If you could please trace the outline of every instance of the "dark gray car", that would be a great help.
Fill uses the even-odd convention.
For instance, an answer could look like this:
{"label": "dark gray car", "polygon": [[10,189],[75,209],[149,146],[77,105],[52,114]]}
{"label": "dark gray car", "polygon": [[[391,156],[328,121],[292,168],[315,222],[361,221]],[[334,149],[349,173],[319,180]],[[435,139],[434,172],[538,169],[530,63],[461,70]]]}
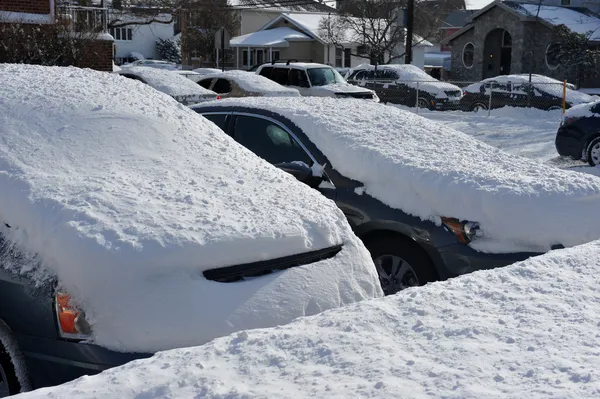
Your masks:
{"label": "dark gray car", "polygon": [[[489,269],[510,264],[539,254],[526,252],[505,254],[495,254],[478,252],[467,245],[478,232],[478,225],[447,218],[443,219],[444,225],[439,226],[386,205],[374,197],[360,192],[363,183],[346,177],[331,167],[326,155],[310,141],[305,133],[291,120],[275,112],[265,109],[222,105],[217,107],[208,105],[193,106],[193,109],[212,121],[230,136],[262,158],[290,173],[336,202],[338,206],[345,214],[356,235],[362,239],[373,258],[385,293],[392,294],[407,287],[422,285],[430,281],[442,280],[481,269]],[[326,165],[323,177],[315,177],[310,169],[314,165]],[[288,136],[273,140],[268,136],[275,130],[281,135],[282,130]]]}

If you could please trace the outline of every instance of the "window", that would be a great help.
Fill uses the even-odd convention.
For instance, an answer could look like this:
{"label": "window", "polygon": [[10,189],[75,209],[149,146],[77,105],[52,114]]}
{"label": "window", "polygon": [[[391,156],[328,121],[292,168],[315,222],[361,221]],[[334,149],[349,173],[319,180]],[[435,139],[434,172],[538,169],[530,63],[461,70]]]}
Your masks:
{"label": "window", "polygon": [[264,77],[269,78],[271,77],[271,73],[273,69],[273,67],[263,67],[260,72],[259,74]]}
{"label": "window", "polygon": [[561,0],[561,5],[564,6],[569,6],[571,5],[571,1],[569,0]]}
{"label": "window", "polygon": [[363,70],[361,70],[356,73],[354,77],[355,80],[362,80],[366,79],[367,75],[367,71]]}
{"label": "window", "polygon": [[351,67],[351,49],[344,49],[344,67],[349,68],[347,67]]}
{"label": "window", "polygon": [[338,83],[343,83],[344,81],[343,77],[335,70],[332,68],[312,68],[307,71],[309,77],[310,83],[314,86],[324,86],[329,84]]}
{"label": "window", "polygon": [[210,89],[210,87],[212,83],[213,79],[211,78],[207,79],[205,79],[198,82],[198,84],[202,87],[206,89]]}
{"label": "window", "polygon": [[336,48],[335,51],[335,66],[338,67],[342,67],[343,65],[343,49],[339,48]]}
{"label": "window", "polygon": [[469,69],[473,67],[474,59],[474,47],[473,43],[468,43],[464,46],[463,50],[463,54],[462,57],[464,66]]}
{"label": "window", "polygon": [[287,68],[273,68],[273,70],[271,74],[270,79],[282,85],[287,86],[288,84],[288,79],[289,69]]}
{"label": "window", "polygon": [[394,81],[399,79],[399,77],[396,71],[386,69],[382,71],[381,79],[388,81]]}
{"label": "window", "polygon": [[507,30],[503,31],[502,43],[502,47],[512,47],[512,37],[509,33]]}
{"label": "window", "polygon": [[253,54],[254,56],[254,50],[250,50],[250,58],[248,58],[248,50],[243,50],[242,55],[242,64],[243,66],[254,65],[254,59]]}
{"label": "window", "polygon": [[221,130],[225,131],[226,129],[227,122],[229,115],[225,114],[211,114],[207,115],[203,115],[204,117],[217,125]]}
{"label": "window", "polygon": [[220,94],[226,94],[231,92],[232,90],[232,86],[230,82],[228,80],[224,79],[217,79],[217,80],[214,85],[212,90],[217,93]]}
{"label": "window", "polygon": [[234,137],[239,143],[270,163],[275,164],[298,161],[303,162],[310,166],[313,162],[309,155],[289,133],[277,124],[268,120],[257,117],[247,116],[238,116],[236,121]]}
{"label": "window", "polygon": [[560,64],[560,58],[561,48],[560,44],[555,42],[548,45],[545,56],[545,60],[546,64],[549,69],[553,70],[557,69]]}
{"label": "window", "polygon": [[111,37],[112,35],[115,40],[116,41],[132,41],[133,37],[133,33],[132,28],[128,28],[122,27],[120,28],[111,28],[110,31]]}
{"label": "window", "polygon": [[310,87],[310,86],[306,72],[304,70],[292,69],[291,68],[289,75],[289,83],[291,86],[306,87]]}
{"label": "window", "polygon": [[272,51],[271,56],[272,54],[272,59],[269,60],[271,61],[275,61],[279,59],[280,59],[280,51],[278,50],[276,51]]}

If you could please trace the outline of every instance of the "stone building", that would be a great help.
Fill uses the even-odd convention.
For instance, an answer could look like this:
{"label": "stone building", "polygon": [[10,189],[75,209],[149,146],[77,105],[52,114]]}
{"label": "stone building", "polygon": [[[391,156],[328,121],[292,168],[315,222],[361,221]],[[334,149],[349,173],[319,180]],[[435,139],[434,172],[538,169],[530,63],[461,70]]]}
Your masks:
{"label": "stone building", "polygon": [[[514,1],[495,1],[467,18],[467,25],[442,41],[452,46],[452,64],[451,79],[458,81],[475,81],[500,75],[527,73],[531,72],[548,76],[561,80],[566,79],[571,82],[577,82],[578,70],[569,65],[561,65],[552,57],[554,41],[554,27],[563,24],[572,31],[589,35],[588,45],[593,48],[600,48],[600,17],[584,8],[571,8],[552,6],[541,6],[538,14],[538,5],[530,3]],[[597,87],[600,83],[598,77],[581,82],[583,87]]]}

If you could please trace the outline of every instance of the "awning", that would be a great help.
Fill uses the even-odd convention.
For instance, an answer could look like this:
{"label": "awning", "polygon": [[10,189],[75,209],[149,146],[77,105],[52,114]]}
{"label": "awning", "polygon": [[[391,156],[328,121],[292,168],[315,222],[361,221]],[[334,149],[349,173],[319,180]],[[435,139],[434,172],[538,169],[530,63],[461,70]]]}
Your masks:
{"label": "awning", "polygon": [[235,37],[230,40],[230,47],[289,47],[289,41],[312,41],[313,39],[305,34],[293,29],[286,27],[277,28],[259,31],[244,35]]}

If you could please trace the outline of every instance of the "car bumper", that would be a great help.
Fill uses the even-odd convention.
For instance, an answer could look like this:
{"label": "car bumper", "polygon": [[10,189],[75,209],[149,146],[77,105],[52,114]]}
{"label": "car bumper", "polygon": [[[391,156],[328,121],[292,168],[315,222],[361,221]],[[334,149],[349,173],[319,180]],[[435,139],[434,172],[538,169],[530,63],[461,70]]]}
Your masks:
{"label": "car bumper", "polygon": [[529,252],[525,252],[501,254],[485,253],[477,251],[466,245],[460,244],[456,244],[443,247],[437,248],[439,255],[440,255],[438,269],[441,278],[445,279],[480,270],[483,270],[506,266],[532,257],[541,255],[543,253]]}
{"label": "car bumper", "polygon": [[115,352],[95,345],[23,335],[16,335],[17,341],[23,354],[30,382],[33,389],[57,385],[70,381],[85,375],[93,375],[110,368],[122,365],[133,360],[150,357],[152,354],[137,354]]}
{"label": "car bumper", "polygon": [[437,110],[443,111],[452,110],[459,110],[461,109],[460,104],[459,102],[452,102],[448,103],[436,103],[435,108]]}
{"label": "car bumper", "polygon": [[584,146],[583,134],[576,130],[572,128],[566,129],[562,127],[558,130],[556,138],[555,143],[558,154],[562,156],[568,156],[572,157],[576,159],[581,159],[582,157]]}

